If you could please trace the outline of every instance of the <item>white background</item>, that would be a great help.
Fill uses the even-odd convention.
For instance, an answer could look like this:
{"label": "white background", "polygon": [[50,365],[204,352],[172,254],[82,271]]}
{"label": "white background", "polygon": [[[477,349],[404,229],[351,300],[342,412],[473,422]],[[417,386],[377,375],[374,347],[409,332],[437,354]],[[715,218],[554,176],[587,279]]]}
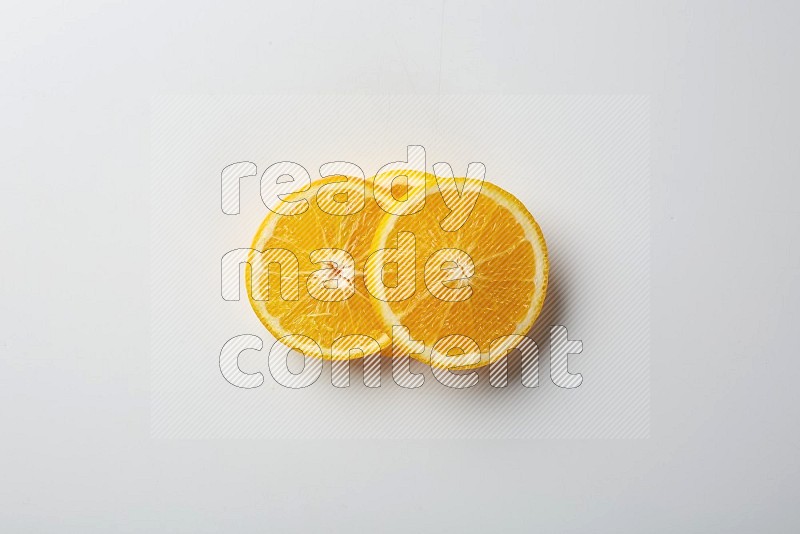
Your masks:
{"label": "white background", "polygon": [[[798,363],[792,337],[798,321],[800,259],[797,175],[798,8],[791,2],[634,2],[428,3],[135,4],[5,2],[0,20],[3,229],[2,439],[0,443],[0,523],[7,532],[173,532],[353,530],[411,531],[728,532],[788,532],[798,530]],[[149,224],[150,100],[159,93],[276,93],[630,93],[651,95],[652,271],[651,428],[647,440],[414,441],[159,441],[150,438],[149,301]]]}
{"label": "white background", "polygon": [[[649,98],[641,96],[531,96],[483,95],[309,96],[300,97],[179,96],[155,98],[152,113],[151,235],[150,250],[152,412],[154,437],[451,438],[646,438],[649,434],[650,249]],[[302,390],[279,386],[280,370],[268,369],[267,358],[275,340],[259,322],[245,294],[238,302],[221,299],[220,260],[227,251],[251,247],[254,234],[268,212],[260,193],[259,178],[273,162],[290,160],[303,165],[315,180],[326,161],[354,161],[370,178],[385,164],[406,158],[409,143],[425,147],[427,171],[437,162],[446,160],[460,177],[472,160],[485,164],[487,180],[510,191],[532,211],[545,235],[551,260],[548,293],[541,315],[530,335],[539,348],[539,386],[534,389],[521,386],[518,352],[509,358],[508,386],[501,391],[489,385],[488,368],[477,372],[478,385],[467,391],[442,386],[423,365],[412,365],[413,371],[424,375],[425,383],[414,391],[398,386],[392,378],[390,360],[384,360],[380,391],[363,386],[360,361],[351,365],[351,386],[344,390],[332,387],[330,363],[326,362],[317,382]],[[247,373],[261,372],[267,381],[258,389],[248,391],[231,386],[220,374],[220,350],[228,340],[243,333],[261,337],[264,349],[242,353],[239,364]],[[562,389],[550,380],[550,325],[561,325],[584,344],[582,352],[569,358],[569,371],[585,376],[580,388]],[[221,169],[244,158],[254,162],[261,171],[239,181],[240,213],[226,216],[220,208]],[[297,372],[304,367],[298,354],[293,368]],[[412,338],[419,339],[423,333],[411,330]]]}

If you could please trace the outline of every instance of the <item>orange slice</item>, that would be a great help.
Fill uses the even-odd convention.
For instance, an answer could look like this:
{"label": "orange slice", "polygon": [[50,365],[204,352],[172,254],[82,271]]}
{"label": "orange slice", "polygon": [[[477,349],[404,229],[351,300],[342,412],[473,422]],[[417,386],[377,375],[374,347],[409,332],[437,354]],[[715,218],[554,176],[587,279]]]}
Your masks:
{"label": "orange slice", "polygon": [[[341,176],[313,182],[309,191],[288,194],[282,199],[298,207],[308,202],[307,209],[298,215],[268,214],[256,233],[251,247],[256,250],[281,249],[289,251],[298,259],[296,267],[269,268],[268,273],[255,279],[252,268],[246,272],[251,305],[264,326],[284,344],[309,356],[336,360],[357,358],[377,353],[390,344],[390,338],[383,322],[375,310],[372,296],[365,291],[363,267],[368,256],[378,221],[384,213],[373,199],[371,189],[363,179],[353,177],[340,184]],[[356,213],[342,216],[348,202],[364,206]],[[289,299],[284,298],[281,277],[287,289],[299,283],[299,291],[287,291]],[[329,249],[339,249],[348,252],[350,258]],[[268,298],[260,301],[255,298],[259,291]]]}
{"label": "orange slice", "polygon": [[[541,229],[524,205],[513,195],[493,184],[484,182],[471,213],[456,231],[444,231],[441,223],[451,211],[445,203],[435,177],[429,174],[409,173],[409,181],[425,182],[425,203],[422,209],[411,215],[383,214],[371,248],[375,250],[408,246],[409,236],[413,236],[415,252],[415,287],[412,295],[397,290],[403,276],[408,276],[408,269],[389,264],[370,276],[381,276],[384,284],[377,284],[379,297],[373,300],[389,333],[393,325],[405,327],[413,340],[424,342],[425,352],[416,352],[420,347],[418,343],[406,343],[399,351],[438,368],[469,369],[480,367],[504,355],[521,341],[520,336],[528,333],[542,308],[547,288],[549,264],[546,245]],[[461,192],[468,178],[456,178],[455,183]],[[402,191],[393,190],[394,198],[402,198]]]}

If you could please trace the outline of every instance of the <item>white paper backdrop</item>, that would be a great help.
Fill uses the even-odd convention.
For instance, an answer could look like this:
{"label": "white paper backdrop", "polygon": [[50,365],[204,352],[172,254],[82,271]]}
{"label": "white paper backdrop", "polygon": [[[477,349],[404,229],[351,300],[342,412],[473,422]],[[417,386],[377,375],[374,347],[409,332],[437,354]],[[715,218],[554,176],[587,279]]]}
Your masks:
{"label": "white paper backdrop", "polygon": [[[649,99],[643,96],[467,96],[445,96],[159,97],[153,101],[152,236],[152,430],[155,437],[409,437],[419,438],[586,437],[642,438],[649,435],[649,270],[650,266]],[[220,298],[220,258],[231,249],[249,247],[256,228],[267,212],[259,194],[259,177],[271,163],[288,160],[302,164],[316,178],[323,163],[340,160],[357,163],[369,177],[386,163],[405,159],[407,144],[425,146],[428,171],[436,161],[449,162],[457,175],[463,175],[469,162],[480,161],[486,165],[486,179],[513,193],[530,209],[543,229],[551,258],[550,282],[545,307],[530,335],[540,348],[540,387],[523,388],[512,356],[508,388],[492,388],[484,368],[477,386],[459,391],[440,385],[421,364],[414,369],[426,373],[426,384],[412,391],[394,384],[386,360],[381,389],[365,388],[354,365],[349,389],[332,387],[328,361],[318,382],[301,390],[285,388],[272,379],[265,363],[274,339],[260,324],[246,299],[231,303]],[[219,353],[226,340],[241,334],[255,334],[264,340],[263,350],[244,353],[239,362],[245,372],[264,372],[265,384],[249,391],[231,386],[220,374]],[[583,374],[583,383],[576,389],[560,389],[549,378],[550,325],[567,326],[571,338],[583,341],[583,353],[570,356],[570,372]],[[227,216],[220,210],[220,175],[223,167],[242,160],[256,163],[259,174],[241,181],[241,212]]]}

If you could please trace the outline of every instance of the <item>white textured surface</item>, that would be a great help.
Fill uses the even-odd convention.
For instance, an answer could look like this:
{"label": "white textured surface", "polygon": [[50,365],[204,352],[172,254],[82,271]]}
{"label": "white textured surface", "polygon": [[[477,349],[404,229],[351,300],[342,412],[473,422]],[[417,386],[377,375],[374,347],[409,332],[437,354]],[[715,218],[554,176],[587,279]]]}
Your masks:
{"label": "white textured surface", "polygon": [[[588,437],[647,438],[649,427],[650,242],[649,101],[643,96],[406,96],[201,97],[157,97],[153,107],[151,247],[153,426],[154,437],[320,437],[431,438]],[[265,340],[262,352],[242,354],[240,365],[248,372],[267,372],[267,356],[275,339],[260,325],[247,300],[225,301],[220,297],[220,259],[227,251],[249,246],[266,210],[259,193],[259,177],[273,162],[290,161],[303,166],[314,180],[324,162],[340,160],[353,162],[371,177],[386,163],[406,159],[407,145],[425,146],[427,171],[437,162],[447,161],[463,176],[469,163],[479,161],[486,166],[486,179],[513,193],[530,209],[546,236],[551,262],[548,296],[542,314],[530,335],[542,350],[540,374],[550,376],[550,325],[566,325],[572,338],[583,340],[583,353],[570,357],[570,372],[584,374],[584,382],[576,389],[560,389],[548,377],[535,390],[521,385],[518,363],[511,364],[509,386],[503,391],[491,386],[485,369],[474,388],[462,391],[442,386],[424,366],[414,365],[415,372],[425,372],[425,383],[414,391],[399,387],[390,377],[388,360],[380,390],[364,387],[360,378],[344,391],[333,387],[328,362],[317,380],[298,390],[274,386],[298,381],[289,375],[268,377],[269,383],[252,391],[234,388],[222,378],[218,362],[221,345],[237,334],[255,334]],[[221,171],[233,162],[254,161],[260,172],[241,180],[241,213],[225,215],[219,205]]]}
{"label": "white textured surface", "polygon": [[[790,532],[800,530],[795,501],[800,489],[798,361],[790,339],[798,323],[799,269],[797,183],[798,7],[792,2],[539,2],[504,4],[365,3],[193,4],[5,1],[0,26],[3,198],[2,339],[0,472],[0,524],[4,532],[434,531],[687,532]],[[645,440],[389,441],[152,440],[150,436],[149,240],[150,104],[152,95],[167,93],[317,93],[331,91],[344,93],[651,94],[652,318],[650,438]]]}

